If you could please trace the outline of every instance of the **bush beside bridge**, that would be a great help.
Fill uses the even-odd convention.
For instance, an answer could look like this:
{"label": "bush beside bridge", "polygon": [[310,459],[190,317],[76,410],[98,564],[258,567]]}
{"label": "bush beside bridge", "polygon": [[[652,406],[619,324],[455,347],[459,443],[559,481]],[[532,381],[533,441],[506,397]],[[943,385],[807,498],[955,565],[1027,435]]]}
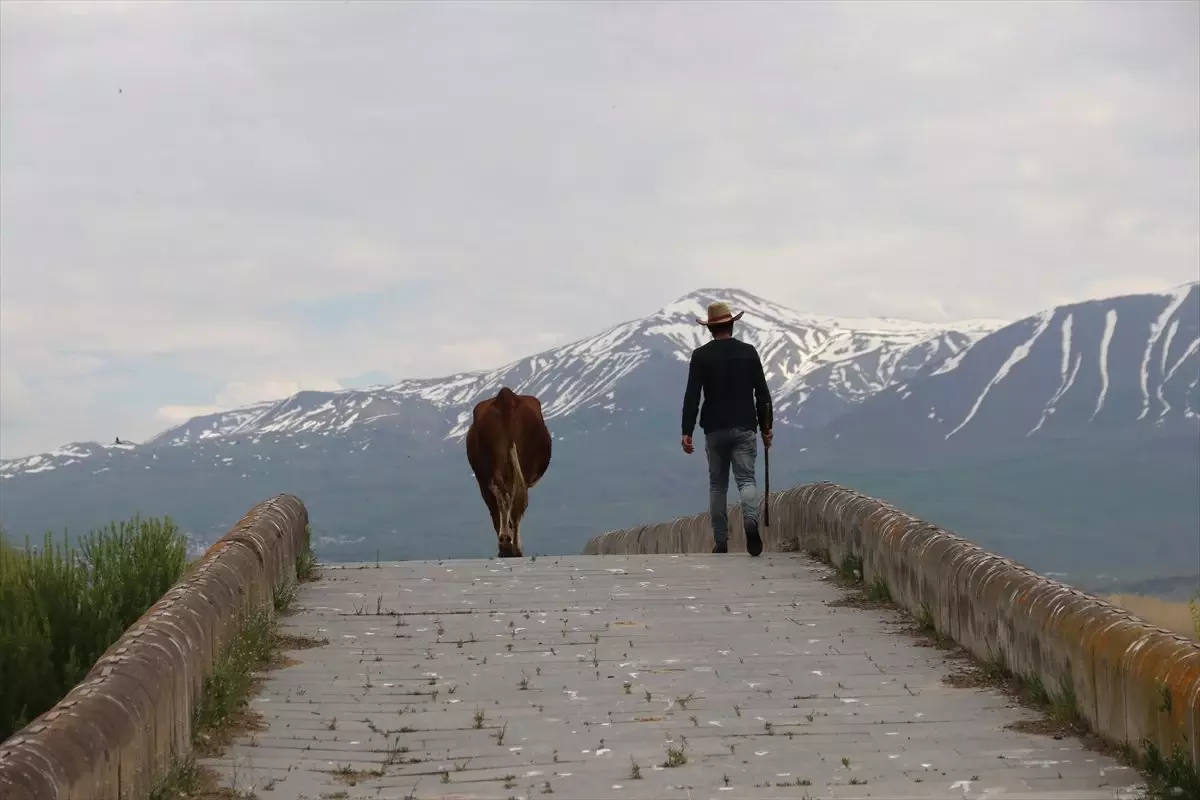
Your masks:
{"label": "bush beside bridge", "polygon": [[55,704],[84,678],[98,658],[181,577],[186,566],[186,541],[170,518],[134,517],[89,533],[74,546],[47,533],[40,548],[26,541],[23,549],[0,539],[0,652],[0,742]]}
{"label": "bush beside bridge", "polygon": [[[29,681],[39,665],[63,663],[62,679],[84,672],[57,702],[0,743],[0,797],[13,800],[51,798],[123,798],[159,796],[165,787],[182,786],[178,773],[191,762],[195,733],[242,702],[230,692],[244,686],[267,637],[257,620],[271,621],[281,607],[287,606],[299,575],[313,572],[306,507],[295,495],[281,494],[259,503],[190,566],[178,534],[167,522],[133,525],[122,540],[119,525],[93,535],[75,554],[68,548],[19,549],[9,546],[3,553],[3,605],[22,611],[5,619],[2,658],[20,652],[20,680]],[[53,625],[78,626],[65,647],[32,648]],[[27,708],[12,712],[13,725],[37,712]],[[108,611],[90,616],[89,603]],[[93,664],[87,661],[94,650],[102,651]],[[73,640],[78,632],[91,651]],[[10,683],[8,674],[0,675],[0,686]]]}

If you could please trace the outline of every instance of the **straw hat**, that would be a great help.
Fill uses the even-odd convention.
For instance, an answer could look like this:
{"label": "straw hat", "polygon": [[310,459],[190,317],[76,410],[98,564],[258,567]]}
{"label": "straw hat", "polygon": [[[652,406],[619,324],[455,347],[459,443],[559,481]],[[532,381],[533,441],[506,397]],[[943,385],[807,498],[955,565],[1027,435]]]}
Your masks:
{"label": "straw hat", "polygon": [[725,302],[712,302],[707,309],[707,319],[697,319],[698,324],[709,326],[736,321],[742,317],[745,311],[736,313],[736,315],[732,314],[730,307]]}

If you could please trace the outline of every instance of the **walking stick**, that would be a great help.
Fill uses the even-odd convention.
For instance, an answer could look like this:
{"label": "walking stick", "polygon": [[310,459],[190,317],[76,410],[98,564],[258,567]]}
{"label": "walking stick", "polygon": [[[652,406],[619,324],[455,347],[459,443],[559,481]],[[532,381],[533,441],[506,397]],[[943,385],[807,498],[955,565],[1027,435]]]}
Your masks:
{"label": "walking stick", "polygon": [[763,520],[763,528],[770,527],[770,513],[769,496],[770,492],[769,481],[769,475],[770,471],[769,464],[769,455],[770,447],[765,445],[764,448],[764,497]]}

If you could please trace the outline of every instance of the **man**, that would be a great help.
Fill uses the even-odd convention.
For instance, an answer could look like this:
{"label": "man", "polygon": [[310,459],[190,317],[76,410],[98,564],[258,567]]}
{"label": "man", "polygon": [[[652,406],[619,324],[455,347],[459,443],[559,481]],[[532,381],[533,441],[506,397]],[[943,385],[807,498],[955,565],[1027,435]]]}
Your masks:
{"label": "man", "polygon": [[[692,437],[699,411],[700,424],[705,434],[705,446],[709,467],[710,509],[714,538],[713,553],[728,553],[727,491],[731,467],[740,494],[748,553],[756,557],[762,553],[762,542],[759,530],[759,506],[755,475],[757,450],[756,433],[761,428],[764,448],[769,448],[772,440],[773,409],[760,357],[754,346],[733,338],[733,325],[745,312],[733,315],[727,303],[715,302],[708,306],[708,318],[697,322],[707,327],[713,337],[711,341],[694,350],[691,358],[682,414],[682,449],[687,454],[694,452]],[[705,402],[700,410],[701,391]]]}

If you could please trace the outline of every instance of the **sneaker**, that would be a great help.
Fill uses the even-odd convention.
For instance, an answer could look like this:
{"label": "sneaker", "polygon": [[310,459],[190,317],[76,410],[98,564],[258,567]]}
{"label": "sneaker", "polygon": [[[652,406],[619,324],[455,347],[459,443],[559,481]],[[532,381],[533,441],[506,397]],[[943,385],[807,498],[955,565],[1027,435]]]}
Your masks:
{"label": "sneaker", "polygon": [[761,554],[763,547],[762,541],[758,529],[757,524],[752,523],[746,527],[746,537],[747,551],[753,557],[757,557]]}
{"label": "sneaker", "polygon": [[727,542],[717,542],[713,548],[712,553],[717,554],[723,554],[728,552],[728,547]]}

